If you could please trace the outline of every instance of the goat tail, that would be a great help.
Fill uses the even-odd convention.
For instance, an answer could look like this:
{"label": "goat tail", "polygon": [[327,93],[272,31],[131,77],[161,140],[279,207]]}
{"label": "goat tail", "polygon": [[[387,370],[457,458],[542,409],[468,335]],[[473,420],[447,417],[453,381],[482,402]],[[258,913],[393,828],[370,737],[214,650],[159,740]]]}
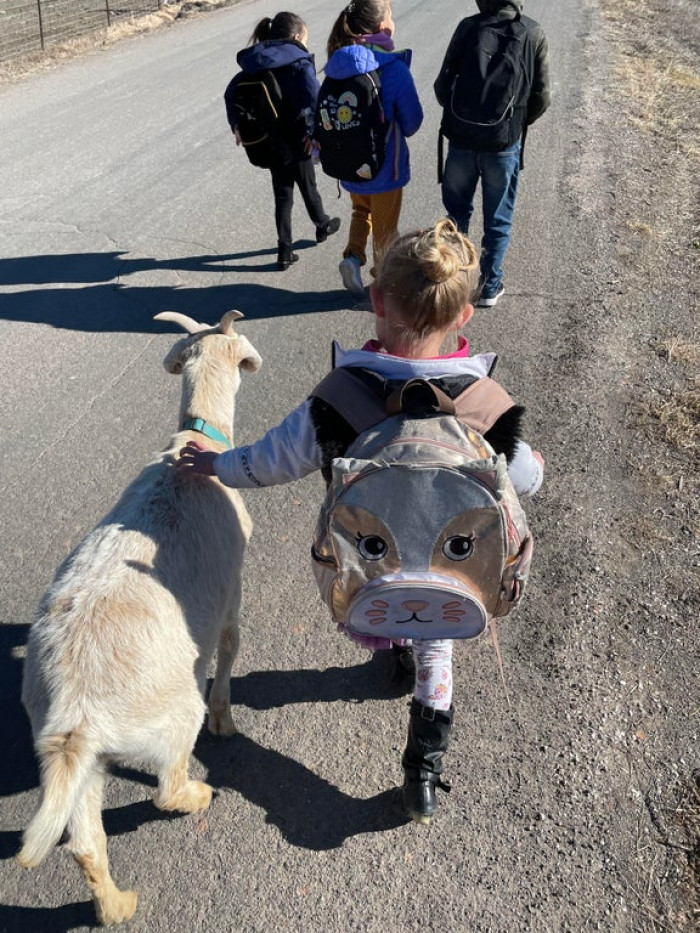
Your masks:
{"label": "goat tail", "polygon": [[22,847],[17,856],[18,863],[26,868],[32,868],[39,864],[58,842],[78,802],[87,779],[96,766],[97,752],[94,746],[84,734],[74,731],[42,737],[37,744],[37,752],[41,762],[42,799],[39,808],[24,833]]}

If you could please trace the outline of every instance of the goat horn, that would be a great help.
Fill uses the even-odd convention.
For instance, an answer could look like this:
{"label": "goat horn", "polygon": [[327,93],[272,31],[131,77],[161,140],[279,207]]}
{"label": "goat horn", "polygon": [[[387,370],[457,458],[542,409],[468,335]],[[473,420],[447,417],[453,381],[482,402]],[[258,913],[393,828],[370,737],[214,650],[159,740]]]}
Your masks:
{"label": "goat horn", "polygon": [[207,325],[198,322],[186,315],[175,311],[163,311],[154,316],[155,320],[169,321],[177,324],[190,334],[195,334],[205,330],[209,329]]}
{"label": "goat horn", "polygon": [[229,335],[233,335],[233,323],[234,321],[243,317],[243,313],[237,310],[230,310],[223,315],[220,325],[220,330],[222,334]]}

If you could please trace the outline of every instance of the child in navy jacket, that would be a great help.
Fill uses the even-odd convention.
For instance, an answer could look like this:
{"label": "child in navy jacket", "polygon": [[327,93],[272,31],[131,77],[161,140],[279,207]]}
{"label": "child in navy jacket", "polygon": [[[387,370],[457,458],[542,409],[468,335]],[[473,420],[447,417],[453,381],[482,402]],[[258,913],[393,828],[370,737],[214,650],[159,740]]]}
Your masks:
{"label": "child in navy jacket", "polygon": [[281,115],[285,130],[284,149],[280,148],[280,163],[270,168],[275,199],[275,216],[278,240],[278,269],[285,270],[300,257],[293,251],[292,229],[291,225],[294,185],[298,186],[309,216],[316,228],[316,239],[320,244],[339,229],[340,220],[329,216],[326,212],[316,185],[315,168],[311,159],[311,139],[314,111],[319,88],[313,57],[306,47],[308,32],[304,21],[295,14],[281,11],[274,18],[266,17],[258,23],[251,38],[252,45],[238,53],[237,60],[242,70],[229,84],[224,95],[228,121],[239,145],[241,141],[237,129],[237,115],[233,103],[234,90],[243,75],[273,70],[280,86],[285,112]]}

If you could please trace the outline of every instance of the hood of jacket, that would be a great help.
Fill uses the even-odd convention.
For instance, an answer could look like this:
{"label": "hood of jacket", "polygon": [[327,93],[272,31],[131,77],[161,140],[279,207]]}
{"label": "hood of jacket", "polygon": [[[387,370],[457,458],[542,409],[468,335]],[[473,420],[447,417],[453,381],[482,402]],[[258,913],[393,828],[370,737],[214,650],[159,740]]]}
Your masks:
{"label": "hood of jacket", "polygon": [[410,67],[411,55],[410,49],[396,52],[386,52],[375,47],[354,44],[337,49],[329,60],[324,69],[327,76],[334,79],[343,79],[354,75],[367,73],[385,65],[389,65],[398,60],[402,60]]}
{"label": "hood of jacket", "polygon": [[256,73],[268,69],[273,69],[289,65],[302,59],[313,59],[310,52],[300,44],[292,40],[267,40],[241,50],[237,55],[237,61],[242,70],[248,73]]}
{"label": "hood of jacket", "polygon": [[488,352],[469,357],[452,357],[429,359],[408,359],[370,350],[359,349],[343,350],[338,342],[333,340],[333,353],[334,367],[357,366],[369,369],[391,379],[434,378],[471,374],[480,377],[493,375],[498,358],[496,354]]}
{"label": "hood of jacket", "polygon": [[522,14],[523,10],[523,4],[522,0],[476,0],[480,13],[492,16],[496,16],[502,12],[506,18],[515,18],[515,14]]}

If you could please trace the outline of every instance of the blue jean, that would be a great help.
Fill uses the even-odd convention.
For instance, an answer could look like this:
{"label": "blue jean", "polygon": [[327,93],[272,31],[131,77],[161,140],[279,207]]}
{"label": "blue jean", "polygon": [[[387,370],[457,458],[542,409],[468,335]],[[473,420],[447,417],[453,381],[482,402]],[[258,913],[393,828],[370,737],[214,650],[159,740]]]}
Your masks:
{"label": "blue jean", "polygon": [[482,186],[483,218],[483,233],[480,262],[481,278],[481,293],[483,297],[494,297],[502,282],[502,264],[509,243],[519,178],[521,144],[519,140],[514,146],[500,152],[487,152],[458,148],[450,143],[446,160],[442,185],[442,196],[444,207],[461,232],[467,235],[474,207],[474,196],[480,178]]}

